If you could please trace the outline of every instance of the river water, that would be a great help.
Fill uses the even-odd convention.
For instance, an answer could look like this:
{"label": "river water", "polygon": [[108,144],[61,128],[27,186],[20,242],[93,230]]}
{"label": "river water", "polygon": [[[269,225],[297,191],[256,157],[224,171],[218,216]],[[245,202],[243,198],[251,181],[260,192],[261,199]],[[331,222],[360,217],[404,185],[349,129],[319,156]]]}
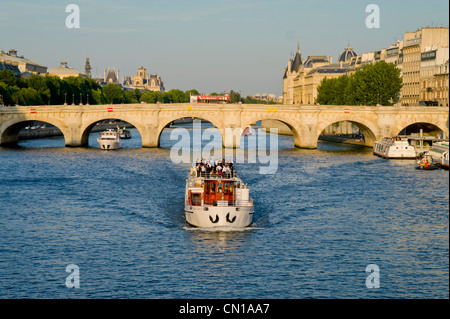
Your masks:
{"label": "river water", "polygon": [[[255,205],[254,224],[246,230],[214,231],[190,227],[185,223],[183,208],[185,180],[190,164],[173,163],[170,156],[171,148],[176,142],[170,139],[171,129],[165,129],[161,137],[161,149],[142,149],[139,133],[133,129],[133,139],[123,141],[123,148],[115,151],[101,151],[96,142],[97,133],[90,134],[89,148],[65,148],[63,137],[21,141],[18,148],[0,147],[0,298],[266,298],[294,299],[309,298],[449,298],[449,172],[444,170],[422,171],[414,170],[414,161],[386,160],[373,156],[369,148],[320,142],[317,150],[294,149],[292,136],[278,136],[278,168],[275,174],[259,174],[260,163],[236,163],[238,171],[250,188]],[[79,268],[79,289],[69,289],[66,285],[66,267],[72,264]],[[378,274],[379,288],[367,288],[366,278]],[[376,264],[380,272],[366,272],[366,266]]]}

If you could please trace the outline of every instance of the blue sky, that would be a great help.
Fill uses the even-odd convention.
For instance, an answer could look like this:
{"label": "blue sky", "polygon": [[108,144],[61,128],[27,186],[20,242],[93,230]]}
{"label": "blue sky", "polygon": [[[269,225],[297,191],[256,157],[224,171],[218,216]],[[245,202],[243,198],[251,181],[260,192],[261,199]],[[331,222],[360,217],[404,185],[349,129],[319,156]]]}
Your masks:
{"label": "blue sky", "polygon": [[[13,48],[25,57],[50,67],[58,66],[63,59],[72,67],[83,71],[86,57],[90,57],[94,75],[103,76],[103,68],[119,68],[121,81],[123,75],[136,75],[138,67],[145,66],[149,72],[160,75],[165,84],[166,90],[175,89],[187,90],[196,89],[204,93],[234,90],[246,95],[261,93],[282,94],[282,74],[291,54],[295,52],[299,41],[304,59],[309,55],[332,55],[334,62],[349,42],[358,54],[387,47],[403,37],[404,32],[427,26],[449,26],[449,4],[447,0],[398,0],[394,1],[378,0],[278,0],[271,1],[241,0],[168,0],[134,1],[104,0],[38,1],[24,0],[8,1],[0,0],[0,49],[7,51]],[[67,29],[65,23],[67,15],[64,8],[72,2],[80,7],[81,29]],[[373,3],[380,7],[380,29],[368,29],[365,25],[367,5]]]}

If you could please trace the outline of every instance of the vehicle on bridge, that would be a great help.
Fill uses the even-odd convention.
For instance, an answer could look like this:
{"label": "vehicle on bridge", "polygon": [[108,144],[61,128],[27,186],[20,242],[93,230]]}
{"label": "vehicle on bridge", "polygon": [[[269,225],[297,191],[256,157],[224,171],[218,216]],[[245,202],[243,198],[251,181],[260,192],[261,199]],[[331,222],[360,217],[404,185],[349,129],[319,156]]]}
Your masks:
{"label": "vehicle on bridge", "polygon": [[199,172],[192,168],[186,181],[185,200],[185,214],[186,222],[193,226],[205,228],[230,227],[231,228],[243,228],[248,226],[252,223],[254,210],[253,205],[253,200],[249,195],[249,189],[237,175],[234,170],[231,174],[224,174],[220,172]]}
{"label": "vehicle on bridge", "polygon": [[230,101],[230,95],[229,93],[225,93],[222,95],[200,95],[196,96],[191,94],[190,97],[190,103],[215,103],[220,104],[229,103]]}

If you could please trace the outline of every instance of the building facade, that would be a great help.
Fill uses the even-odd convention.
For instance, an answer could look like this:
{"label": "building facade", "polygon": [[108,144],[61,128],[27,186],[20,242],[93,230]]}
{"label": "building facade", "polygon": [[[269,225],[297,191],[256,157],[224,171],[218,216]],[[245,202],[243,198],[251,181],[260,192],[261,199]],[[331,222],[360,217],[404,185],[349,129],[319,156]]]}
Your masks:
{"label": "building facade", "polygon": [[403,83],[399,99],[395,105],[408,106],[426,105],[449,106],[449,75],[448,71],[449,57],[449,28],[439,27],[426,27],[413,32],[406,32],[402,41],[398,41],[390,47],[357,55],[349,45],[339,57],[336,64],[332,64],[332,59],[325,56],[309,56],[306,61],[301,59],[301,53],[299,47],[294,58],[290,59],[283,73],[283,104],[314,104],[317,97],[317,88],[324,78],[335,78],[344,74],[351,75],[363,66],[381,61],[394,64],[400,71]]}
{"label": "building facade", "polygon": [[148,74],[146,68],[140,67],[136,76],[130,77],[124,77],[123,86],[129,89],[137,89],[145,91],[154,91],[163,93],[165,91],[164,84],[160,77],[155,74]]}
{"label": "building facade", "polygon": [[446,58],[448,61],[449,32],[449,28],[437,27],[439,28],[423,28],[414,32],[407,32],[404,34],[403,47],[403,85],[401,95],[401,104],[405,106],[410,106],[427,104],[431,103],[430,97],[428,93],[432,93],[432,87],[428,85],[431,80],[434,76],[433,72],[438,72],[440,66],[445,64],[445,50],[446,52]]}
{"label": "building facade", "polygon": [[317,89],[324,78],[336,78],[348,72],[350,61],[358,55],[349,45],[339,56],[337,63],[332,64],[332,56],[328,57],[324,55],[320,55],[308,56],[306,60],[302,60],[301,52],[298,46],[295,56],[289,60],[287,68],[284,69],[283,84],[283,104],[290,104],[306,105],[315,103],[317,96]]}
{"label": "building facade", "polygon": [[108,69],[108,72],[105,68],[104,70],[104,76],[103,80],[102,85],[106,85],[111,83],[114,84],[119,84],[119,69],[115,70],[112,70]]}

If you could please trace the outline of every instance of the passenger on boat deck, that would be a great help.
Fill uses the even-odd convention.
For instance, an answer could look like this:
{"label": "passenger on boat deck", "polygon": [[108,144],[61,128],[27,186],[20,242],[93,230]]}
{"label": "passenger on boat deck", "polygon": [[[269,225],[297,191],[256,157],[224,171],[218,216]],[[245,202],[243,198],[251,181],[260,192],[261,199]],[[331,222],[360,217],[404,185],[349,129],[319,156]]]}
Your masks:
{"label": "passenger on boat deck", "polygon": [[232,177],[234,171],[233,166],[233,161],[227,162],[226,163],[225,159],[220,160],[218,159],[214,161],[210,157],[209,161],[202,158],[196,161],[193,165],[195,170],[199,174],[208,173],[212,173],[217,174],[223,177],[231,175]]}

